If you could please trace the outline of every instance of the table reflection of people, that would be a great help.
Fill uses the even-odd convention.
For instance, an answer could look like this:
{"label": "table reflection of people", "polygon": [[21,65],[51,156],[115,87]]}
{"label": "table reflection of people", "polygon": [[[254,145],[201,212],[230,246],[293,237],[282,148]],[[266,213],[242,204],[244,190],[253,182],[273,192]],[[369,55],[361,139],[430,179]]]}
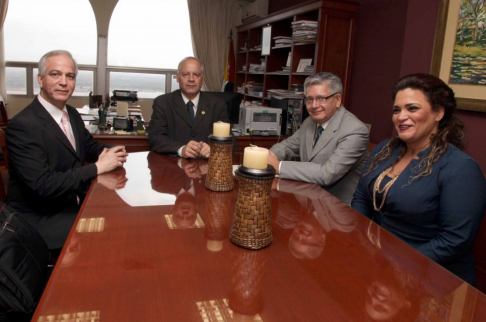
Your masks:
{"label": "table reflection of people", "polygon": [[207,160],[191,160],[172,158],[164,160],[166,162],[160,162],[160,156],[152,152],[148,154],[148,163],[151,173],[151,182],[153,190],[162,193],[173,194],[177,198],[172,208],[172,221],[177,228],[184,229],[190,228],[196,223],[198,211],[196,196],[204,191],[201,179],[203,175],[207,173]]}
{"label": "table reflection of people", "polygon": [[203,176],[207,174],[208,170],[208,162],[205,160],[193,160],[181,159],[183,160],[178,160],[178,164],[183,168],[186,174],[189,178],[198,179],[202,178]]}
{"label": "table reflection of people", "polygon": [[177,227],[181,229],[185,229],[189,228],[193,226],[197,219],[197,209],[195,195],[195,190],[193,184],[193,180],[189,180],[189,185],[182,188],[179,192],[176,197],[176,201],[173,207],[172,212],[172,218],[173,222]]}
{"label": "table reflection of people", "polygon": [[360,243],[373,259],[373,263],[370,268],[371,272],[370,281],[363,292],[364,300],[364,313],[367,318],[376,321],[445,321],[443,314],[447,315],[447,306],[450,310],[450,294],[466,282],[456,278],[446,270],[438,268],[437,264],[423,256],[411,258],[406,254],[413,251],[409,246],[382,229],[377,225],[370,222],[367,228],[359,231]]}
{"label": "table reflection of people", "polygon": [[77,233],[74,233],[68,244],[66,249],[65,249],[61,263],[62,268],[63,267],[68,267],[72,266],[75,262],[81,251],[81,245],[79,241],[79,233],[75,232]]}
{"label": "table reflection of people", "polygon": [[407,272],[394,267],[383,259],[378,266],[373,279],[366,289],[365,296],[365,314],[374,321],[414,321],[418,315],[419,311],[419,296],[413,282],[409,281],[414,277]]}
{"label": "table reflection of people", "polygon": [[[419,279],[419,275],[414,275],[392,258],[399,257],[394,254],[397,253],[403,256],[407,249],[403,249],[406,245],[397,240],[390,239],[391,236],[382,237],[380,227],[370,222],[365,230],[363,225],[359,232],[359,241],[364,247],[364,251],[369,253],[373,260],[370,269],[369,282],[362,291],[364,306],[363,314],[366,320],[377,321],[414,321],[418,314],[420,293],[418,287]],[[386,253],[382,250],[384,245]],[[391,259],[386,256],[391,255]]]}
{"label": "table reflection of people", "polygon": [[285,222],[287,228],[292,228],[293,230],[289,240],[289,251],[297,258],[303,258],[314,259],[320,256],[324,249],[326,240],[326,234],[333,230],[348,233],[354,230],[357,224],[356,221],[359,215],[353,211],[346,211],[347,206],[338,199],[318,186],[289,180],[284,180],[276,179],[272,189],[277,189],[281,193],[291,193],[300,204],[301,211],[296,213],[295,208],[289,213],[288,211],[289,207],[279,207],[276,222]]}
{"label": "table reflection of people", "polygon": [[325,232],[316,217],[315,210],[311,213],[309,213],[299,220],[293,229],[293,231],[289,240],[289,250],[294,257],[299,258],[303,258],[314,259],[320,256],[324,249],[326,238]]}
{"label": "table reflection of people", "polygon": [[120,169],[107,173],[99,175],[97,178],[97,182],[102,185],[111,190],[116,190],[123,189],[126,185],[128,179],[126,176],[126,172],[125,168],[120,168]]}

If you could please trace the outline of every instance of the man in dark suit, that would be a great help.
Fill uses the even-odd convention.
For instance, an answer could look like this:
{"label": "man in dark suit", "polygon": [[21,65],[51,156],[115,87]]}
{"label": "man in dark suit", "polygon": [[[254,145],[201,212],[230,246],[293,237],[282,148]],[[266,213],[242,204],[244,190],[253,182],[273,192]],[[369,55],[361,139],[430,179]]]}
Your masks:
{"label": "man in dark suit", "polygon": [[204,82],[203,67],[199,60],[193,57],[187,57],[179,63],[177,81],[181,89],[155,98],[153,105],[153,112],[149,127],[149,144],[152,150],[161,153],[176,154],[184,158],[194,158],[201,157],[208,158],[210,154],[210,148],[207,143],[208,137],[212,132],[214,123],[218,121],[229,122],[229,118],[225,102],[221,99],[200,91]]}
{"label": "man in dark suit", "polygon": [[[307,78],[304,83],[306,106],[310,116],[303,123],[299,130],[290,137],[272,147],[268,162],[275,167],[281,178],[316,183],[328,190],[332,189],[334,194],[338,195],[345,203],[350,204],[362,170],[368,156],[369,135],[367,127],[356,117],[341,105],[342,97],[342,84],[340,78],[330,73],[319,73]],[[300,162],[290,161],[295,156],[300,156]]]}
{"label": "man in dark suit", "polygon": [[[39,73],[37,78],[41,91],[34,101],[9,122],[6,132],[9,168],[9,182],[7,199],[10,206],[21,214],[38,229],[50,249],[57,249],[62,247],[69,232],[92,179],[99,174],[111,171],[125,162],[127,154],[124,147],[109,148],[105,145],[96,142],[85,128],[84,123],[76,109],[65,104],[74,91],[77,72],[77,65],[69,52],[58,50],[45,54],[39,62]],[[94,163],[85,165],[85,161]]]}

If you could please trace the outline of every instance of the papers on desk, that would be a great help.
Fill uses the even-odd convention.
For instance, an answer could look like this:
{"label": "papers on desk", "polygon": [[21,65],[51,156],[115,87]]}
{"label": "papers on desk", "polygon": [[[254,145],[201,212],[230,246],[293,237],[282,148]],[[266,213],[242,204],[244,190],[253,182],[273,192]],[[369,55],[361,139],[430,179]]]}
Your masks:
{"label": "papers on desk", "polygon": [[99,118],[94,117],[96,116],[90,115],[81,114],[81,117],[83,121],[94,121],[98,119]]}
{"label": "papers on desk", "polygon": [[76,108],[76,110],[77,110],[79,114],[84,115],[82,114],[86,115],[90,114],[90,109],[88,105],[85,105],[81,108]]}
{"label": "papers on desk", "polygon": [[95,134],[98,128],[98,125],[95,125],[85,124],[86,129],[92,134]]}

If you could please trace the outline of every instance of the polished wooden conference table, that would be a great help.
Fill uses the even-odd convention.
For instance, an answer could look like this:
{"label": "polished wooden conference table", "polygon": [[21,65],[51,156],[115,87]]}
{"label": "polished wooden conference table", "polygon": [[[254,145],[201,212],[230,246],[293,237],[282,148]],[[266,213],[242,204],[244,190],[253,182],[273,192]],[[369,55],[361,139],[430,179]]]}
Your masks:
{"label": "polished wooden conference table", "polygon": [[[148,152],[131,153],[124,168],[99,176],[93,183],[34,315],[34,321],[262,321],[486,321],[486,296],[408,246],[316,185],[275,178],[272,190],[272,214],[273,244],[257,251],[246,250],[230,242],[229,238],[238,190],[238,180],[232,192],[212,192],[204,188],[207,160],[190,161]],[[235,155],[234,162],[241,163],[241,155]]]}

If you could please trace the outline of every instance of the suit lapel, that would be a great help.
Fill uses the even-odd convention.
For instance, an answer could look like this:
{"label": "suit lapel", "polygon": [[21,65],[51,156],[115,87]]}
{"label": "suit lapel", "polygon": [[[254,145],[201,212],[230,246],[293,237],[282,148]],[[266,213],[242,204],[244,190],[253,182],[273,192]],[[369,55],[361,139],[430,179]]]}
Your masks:
{"label": "suit lapel", "polygon": [[206,96],[201,91],[200,93],[199,100],[197,108],[197,114],[196,112],[193,128],[196,128],[202,121],[208,112],[207,110],[210,105],[208,100]]}
{"label": "suit lapel", "polygon": [[[60,127],[55,121],[52,117],[37,99],[35,99],[34,109],[39,118],[43,121],[41,121],[46,131],[50,133],[68,149],[70,150],[73,155],[79,158],[78,154],[74,150],[71,144],[66,136]],[[73,132],[75,132],[74,129],[73,127]]]}
{"label": "suit lapel", "polygon": [[305,132],[306,147],[307,151],[307,156],[311,157],[313,149],[313,145],[314,135],[316,130],[317,124],[316,122],[312,120],[312,122],[310,122],[308,127],[306,127]]}
{"label": "suit lapel", "polygon": [[315,156],[331,141],[334,136],[335,132],[339,129],[345,110],[343,107],[340,107],[329,123],[326,128],[317,142],[310,155],[309,161]]}
{"label": "suit lapel", "polygon": [[75,140],[77,155],[81,155],[81,150],[85,147],[79,143],[81,143],[81,139],[84,135],[85,128],[84,125],[81,128],[81,123],[75,122],[76,115],[73,113],[78,113],[74,108],[72,109],[68,107],[68,112],[70,120],[70,122]]}
{"label": "suit lapel", "polygon": [[192,126],[192,123],[189,114],[187,110],[187,106],[185,104],[181,93],[179,89],[178,91],[174,92],[173,101],[174,106],[175,106],[174,110],[188,125]]}

